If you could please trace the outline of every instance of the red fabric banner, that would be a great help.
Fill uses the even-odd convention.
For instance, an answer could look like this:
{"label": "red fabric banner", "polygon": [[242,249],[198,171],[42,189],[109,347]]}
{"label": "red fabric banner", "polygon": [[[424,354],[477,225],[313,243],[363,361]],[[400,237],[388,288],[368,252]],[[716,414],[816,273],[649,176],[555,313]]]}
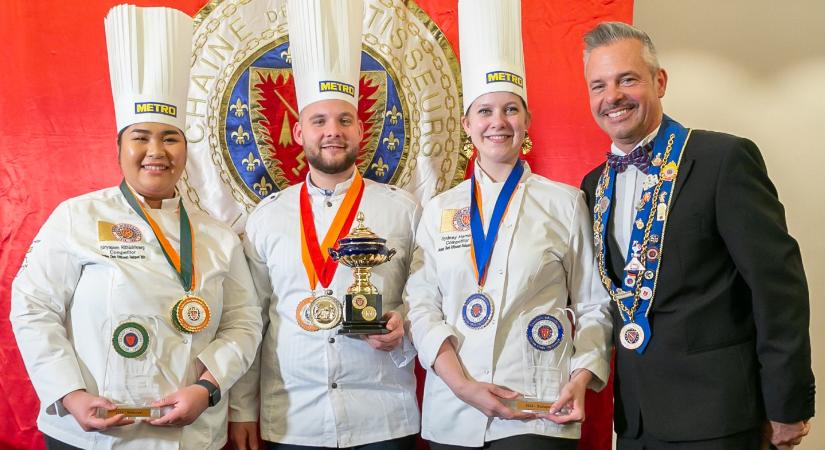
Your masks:
{"label": "red fabric banner", "polygon": [[[85,2],[12,0],[4,4],[0,20],[0,61],[4,61],[3,81],[0,85],[0,266],[0,360],[4,372],[0,380],[0,449],[42,449],[42,439],[35,425],[39,403],[23,366],[8,320],[11,282],[37,230],[61,200],[116,184],[121,177],[116,158],[116,134],[106,56],[103,19],[108,10],[121,0],[92,0]],[[590,118],[581,60],[581,35],[602,20],[632,21],[633,0],[522,0],[527,87],[533,121],[530,132],[536,147],[527,158],[534,172],[577,186],[582,175],[602,159],[610,142]],[[588,396],[587,419],[583,428],[582,449],[611,449],[612,396],[608,395]],[[418,0],[418,4],[437,23],[458,54],[457,4],[454,0]],[[206,0],[131,0],[139,6],[173,6],[195,16]]]}

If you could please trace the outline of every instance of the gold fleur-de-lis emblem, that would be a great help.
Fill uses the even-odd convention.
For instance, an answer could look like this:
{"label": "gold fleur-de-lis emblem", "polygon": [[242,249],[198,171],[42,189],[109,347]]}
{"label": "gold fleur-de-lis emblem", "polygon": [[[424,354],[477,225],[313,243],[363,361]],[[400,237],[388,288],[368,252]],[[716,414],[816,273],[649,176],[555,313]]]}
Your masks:
{"label": "gold fleur-de-lis emblem", "polygon": [[239,125],[238,130],[231,132],[231,137],[235,139],[236,144],[240,145],[245,143],[249,138],[249,133],[244,131],[241,125]]}
{"label": "gold fleur-de-lis emblem", "polygon": [[248,110],[248,105],[244,104],[241,100],[239,96],[235,103],[230,106],[230,111],[234,110],[235,112],[234,113],[236,117],[243,117],[245,114],[244,110]]}
{"label": "gold fleur-de-lis emblem", "polygon": [[262,197],[268,195],[268,194],[272,188],[272,186],[263,176],[260,181],[253,184],[253,189],[257,190]]}
{"label": "gold fleur-de-lis emblem", "polygon": [[252,152],[249,152],[248,156],[241,161],[245,165],[248,172],[252,172],[254,170],[255,166],[259,166],[261,163],[259,159],[254,156]]}
{"label": "gold fleur-de-lis emblem", "polygon": [[394,104],[392,108],[390,111],[386,111],[385,113],[385,117],[389,118],[391,125],[395,125],[399,122],[398,121],[402,119],[403,115],[397,108]]}
{"label": "gold fleur-de-lis emblem", "polygon": [[288,46],[288,48],[280,53],[280,56],[286,63],[291,64],[291,54]]}
{"label": "gold fleur-de-lis emblem", "polygon": [[386,171],[389,167],[387,164],[385,164],[382,157],[379,157],[379,160],[375,163],[372,164],[371,167],[375,172],[377,176],[382,177],[384,176]]}
{"label": "gold fleur-de-lis emblem", "polygon": [[399,144],[400,143],[399,139],[395,137],[393,132],[391,130],[389,134],[389,135],[382,140],[382,143],[385,144],[390,151],[394,151]]}

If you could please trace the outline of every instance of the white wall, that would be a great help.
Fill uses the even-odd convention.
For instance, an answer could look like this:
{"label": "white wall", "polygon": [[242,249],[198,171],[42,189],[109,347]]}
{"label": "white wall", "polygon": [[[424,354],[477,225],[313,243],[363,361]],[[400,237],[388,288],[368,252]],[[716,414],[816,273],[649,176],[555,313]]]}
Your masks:
{"label": "white wall", "polygon": [[[718,130],[750,138],[759,146],[765,158],[769,173],[779,192],[780,199],[785,206],[790,232],[800,243],[809,285],[812,311],[811,326],[814,371],[820,385],[817,396],[818,411],[822,411],[825,376],[825,328],[822,324],[825,314],[825,238],[821,230],[825,221],[825,0],[796,0],[783,2],[772,0],[634,0],[634,24],[649,33],[657,47],[661,64],[669,72],[669,83],[664,102],[665,112],[689,127]],[[825,449],[825,421],[814,419],[812,433],[798,449]]]}

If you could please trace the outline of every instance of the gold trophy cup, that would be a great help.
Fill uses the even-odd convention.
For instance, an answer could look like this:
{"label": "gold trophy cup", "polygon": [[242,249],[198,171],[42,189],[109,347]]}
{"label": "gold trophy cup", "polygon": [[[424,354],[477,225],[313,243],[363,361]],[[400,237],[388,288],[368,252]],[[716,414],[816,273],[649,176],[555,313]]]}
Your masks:
{"label": "gold trophy cup", "polygon": [[384,334],[388,332],[386,325],[387,321],[382,319],[382,296],[370,281],[371,269],[390,260],[395,253],[396,249],[388,249],[386,245],[386,239],[380,238],[364,225],[364,216],[362,212],[358,212],[356,218],[358,225],[346,236],[338,241],[338,248],[328,250],[331,257],[340,263],[353,269],[355,279],[353,284],[348,288],[344,305],[344,319],[339,334]]}

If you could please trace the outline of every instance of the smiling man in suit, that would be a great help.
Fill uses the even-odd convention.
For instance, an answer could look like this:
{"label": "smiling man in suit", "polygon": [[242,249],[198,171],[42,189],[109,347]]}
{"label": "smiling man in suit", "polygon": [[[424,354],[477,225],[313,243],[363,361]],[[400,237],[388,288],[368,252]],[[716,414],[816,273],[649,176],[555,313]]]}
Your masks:
{"label": "smiling man in suit", "polygon": [[654,46],[647,34],[628,25],[614,22],[601,24],[585,35],[585,74],[594,120],[613,140],[607,161],[586,175],[582,182],[593,216],[600,277],[613,298],[614,337],[616,341],[615,422],[619,449],[756,449],[765,437],[780,449],[796,446],[809,431],[808,419],[814,415],[814,378],[811,369],[808,290],[797,242],[788,234],[783,209],[756,145],[749,140],[717,132],[690,130],[663,114],[661,99],[666,91],[667,73],[659,67]]}

